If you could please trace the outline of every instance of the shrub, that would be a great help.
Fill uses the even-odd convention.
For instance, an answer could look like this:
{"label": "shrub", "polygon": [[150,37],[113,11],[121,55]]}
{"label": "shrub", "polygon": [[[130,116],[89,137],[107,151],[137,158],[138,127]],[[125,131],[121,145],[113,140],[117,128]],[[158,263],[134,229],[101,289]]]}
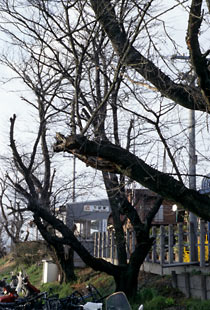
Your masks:
{"label": "shrub", "polygon": [[136,299],[140,303],[145,303],[145,302],[153,299],[154,297],[158,296],[158,293],[156,289],[152,288],[142,288],[138,293]]}
{"label": "shrub", "polygon": [[209,310],[210,308],[210,300],[203,301],[199,300],[190,300],[186,302],[187,308],[187,310]]}
{"label": "shrub", "polygon": [[161,310],[163,309],[171,306],[174,305],[174,299],[172,298],[166,298],[162,296],[157,296],[152,299],[153,300],[147,301],[144,305],[144,309],[147,310]]}

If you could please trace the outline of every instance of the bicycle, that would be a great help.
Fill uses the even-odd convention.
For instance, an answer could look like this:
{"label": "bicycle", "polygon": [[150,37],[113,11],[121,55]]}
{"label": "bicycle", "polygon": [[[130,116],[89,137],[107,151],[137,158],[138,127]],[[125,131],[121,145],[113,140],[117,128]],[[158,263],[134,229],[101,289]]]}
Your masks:
{"label": "bicycle", "polygon": [[87,294],[83,294],[76,290],[70,295],[64,298],[60,298],[57,294],[48,296],[51,293],[45,292],[39,293],[33,296],[24,297],[20,299],[19,297],[15,302],[8,303],[4,302],[0,303],[0,310],[58,310],[81,310],[85,309],[86,305],[91,302],[95,303],[103,299],[103,298],[99,291],[92,285],[90,284],[86,287],[88,292]]}
{"label": "bicycle", "polygon": [[49,296],[51,297],[45,296],[41,299],[44,303],[42,307],[43,310],[75,310],[73,309],[81,310],[85,308],[85,305],[87,301],[91,301],[95,303],[98,302],[103,299],[103,298],[99,291],[93,285],[89,284],[87,287],[88,293],[84,295],[80,292],[76,290],[70,295],[64,298],[59,298],[56,296]]}
{"label": "bicycle", "polygon": [[4,302],[0,303],[0,310],[40,310],[42,309],[42,304],[41,300],[46,293],[44,292],[42,293],[40,293],[34,296],[24,297],[25,298],[20,298],[13,302]]}

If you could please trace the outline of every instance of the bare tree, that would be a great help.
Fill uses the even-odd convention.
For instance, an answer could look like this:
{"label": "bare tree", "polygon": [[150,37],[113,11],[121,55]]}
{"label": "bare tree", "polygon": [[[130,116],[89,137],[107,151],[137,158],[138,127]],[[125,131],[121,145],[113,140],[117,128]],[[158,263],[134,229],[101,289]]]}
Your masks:
{"label": "bare tree", "polygon": [[[42,207],[49,197],[49,193],[43,190],[49,187],[50,178],[45,175],[43,188],[34,179],[43,194],[41,202],[39,195],[33,196],[27,193],[28,209],[33,212],[35,222],[44,236],[51,242],[58,245],[68,244],[79,254],[86,263],[95,269],[107,272],[115,278],[116,289],[123,289],[129,297],[136,292],[138,271],[153,242],[148,233],[152,219],[159,207],[163,198],[169,199],[182,206],[187,210],[209,220],[209,197],[187,187],[188,167],[182,159],[188,155],[185,146],[188,141],[186,134],[187,126],[181,112],[191,108],[208,114],[208,52],[202,53],[198,39],[199,29],[205,21],[201,15],[202,0],[195,4],[192,0],[191,9],[188,15],[187,7],[179,2],[173,6],[156,8],[154,1],[119,1],[115,3],[108,0],[96,1],[25,1],[25,14],[18,8],[18,1],[13,5],[10,1],[3,0],[0,8],[3,20],[11,25],[11,29],[1,26],[5,34],[11,37],[12,44],[18,47],[24,57],[25,70],[21,70],[24,82],[35,92],[39,102],[45,102],[50,113],[62,113],[68,121],[67,131],[56,134],[57,141],[54,147],[54,152],[68,152],[95,169],[103,171],[103,177],[112,209],[118,248],[119,265],[115,266],[102,260],[92,257],[74,236],[71,230]],[[196,74],[196,84],[189,83],[188,76],[189,66],[181,66],[182,75],[179,66],[172,62],[161,52],[163,44],[169,44],[172,50],[177,52],[179,48],[173,33],[169,34],[164,17],[177,7],[183,8],[183,14],[189,17],[186,42],[188,47],[192,66]],[[135,181],[159,194],[154,209],[143,224],[135,209],[126,199],[126,179],[130,182]],[[127,215],[136,233],[136,247],[128,264],[126,255],[120,214]],[[14,138],[14,128],[15,118],[11,118],[11,126],[10,143],[13,150],[13,155],[22,170],[30,192],[34,191],[30,178],[32,170],[30,165],[25,165],[18,153]],[[29,72],[33,72],[33,66],[27,71],[32,60],[45,76],[39,74],[35,84]],[[47,230],[42,220],[46,221],[61,233],[62,237],[58,238]],[[46,133],[46,112],[39,108],[41,120],[40,131]],[[167,172],[163,169],[164,164],[159,164],[160,152],[168,155]],[[8,61],[8,55],[1,60],[19,74],[13,60]],[[15,188],[24,194],[21,188],[15,183]],[[45,146],[45,139],[40,134],[40,140]],[[47,93],[43,92],[48,84]]]}
{"label": "bare tree", "polygon": [[0,198],[1,218],[2,216],[1,223],[3,228],[6,233],[11,240],[11,242],[14,246],[20,242],[25,241],[27,241],[29,234],[29,232],[27,228],[27,221],[29,221],[22,211],[21,213],[20,211],[21,207],[21,201],[17,200],[16,193],[17,192],[13,189],[14,193],[11,193],[11,189],[8,184],[9,182],[9,177],[8,175],[0,179],[1,194]]}
{"label": "bare tree", "polygon": [[[23,197],[25,202],[22,207],[17,204],[15,209],[13,212],[20,218],[22,213],[28,210],[27,204],[32,200],[35,200],[41,207],[46,209],[50,213],[55,214],[55,210],[57,202],[58,196],[56,193],[62,193],[63,189],[59,189],[62,185],[58,184],[54,187],[55,175],[56,171],[51,168],[51,156],[48,149],[45,118],[43,111],[41,108],[41,104],[39,104],[39,110],[41,111],[40,120],[40,126],[33,147],[32,151],[25,156],[21,156],[14,139],[14,129],[15,115],[11,120],[11,125],[10,140],[13,157],[14,162],[21,178],[17,182],[17,179],[9,176],[10,186],[14,187],[18,195]],[[52,249],[53,255],[60,271],[61,277],[61,281],[69,281],[75,279],[73,264],[73,253],[70,249],[68,257],[65,253],[64,246],[52,242],[47,236],[42,233],[43,237]],[[54,235],[54,229],[46,222],[44,223],[45,229],[50,231]],[[63,184],[67,192],[71,182],[67,182],[70,184]],[[35,224],[37,220],[35,217],[34,220]],[[63,197],[63,202],[65,202],[65,198]],[[38,148],[40,144],[42,148]],[[6,213],[4,218],[7,218]]]}
{"label": "bare tree", "polygon": [[[15,116],[11,119],[10,146],[12,151],[15,168],[14,173],[7,176],[8,183],[14,188],[17,194],[22,196],[23,204],[17,204],[13,210],[13,214],[17,217],[22,219],[22,221],[15,224],[23,226],[23,214],[27,209],[27,205],[30,200],[36,200],[40,205],[51,213],[55,214],[55,209],[58,205],[65,204],[71,195],[70,189],[72,184],[71,180],[60,182],[56,185],[56,170],[51,161],[52,155],[49,146],[48,125],[53,122],[53,118],[57,115],[58,111],[51,110],[51,103],[56,93],[56,85],[60,83],[59,79],[52,82],[50,72],[43,72],[41,61],[37,63],[35,59],[31,59],[30,63],[26,61],[23,67],[18,67],[8,62],[8,64],[19,76],[34,93],[36,100],[32,102],[29,99],[23,98],[27,103],[33,107],[37,116],[38,124],[37,131],[34,136],[34,140],[30,147],[24,151],[17,147],[14,137],[14,130]],[[71,248],[66,256],[64,246],[59,244],[54,243],[43,234],[44,238],[50,246],[54,257],[59,268],[61,276],[61,281],[69,281],[75,279],[73,264],[73,252]],[[54,229],[45,222],[45,229],[50,230],[53,235]],[[7,215],[4,213],[3,202],[2,205],[2,211],[6,221]],[[33,219],[35,223],[38,220]],[[62,194],[66,191],[65,195]]]}

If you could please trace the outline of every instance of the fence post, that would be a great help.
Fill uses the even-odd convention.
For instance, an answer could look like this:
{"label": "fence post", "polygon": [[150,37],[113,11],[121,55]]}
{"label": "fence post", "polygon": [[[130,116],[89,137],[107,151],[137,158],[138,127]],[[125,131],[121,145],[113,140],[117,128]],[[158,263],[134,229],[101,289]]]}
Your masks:
{"label": "fence post", "polygon": [[200,267],[205,267],[205,222],[202,220],[200,220]]}
{"label": "fence post", "polygon": [[157,251],[156,253],[157,249],[157,243],[156,245],[157,240],[156,239],[157,235],[156,228],[154,225],[152,228],[152,236],[154,239],[155,240],[152,248],[152,261],[154,264],[157,260]]}
{"label": "fence post", "polygon": [[163,264],[165,261],[165,230],[164,226],[161,225],[160,228],[160,264]]}
{"label": "fence post", "polygon": [[178,223],[178,260],[181,264],[183,261],[183,223]]}
{"label": "fence post", "polygon": [[168,249],[169,259],[168,257],[169,263],[173,263],[174,258],[173,255],[173,238],[174,240],[173,236],[174,238],[173,233],[173,226],[171,223],[168,227]]}
{"label": "fence post", "polygon": [[97,240],[98,232],[95,232],[94,235],[94,257],[97,257],[97,252],[98,254],[97,249]]}
{"label": "fence post", "polygon": [[193,261],[197,261],[197,255],[198,257],[196,250],[197,252],[197,235],[196,235],[194,223],[190,222],[189,225],[189,238],[190,254],[190,259],[191,263]]}
{"label": "fence post", "polygon": [[111,241],[110,254],[110,258],[112,263],[114,263],[114,234],[112,230],[111,232]]}
{"label": "fence post", "polygon": [[102,233],[98,232],[98,252],[97,257],[100,258],[101,256],[101,234]]}
{"label": "fence post", "polygon": [[104,254],[105,250],[104,252],[105,244],[105,233],[103,232],[101,232],[101,257],[104,258]]}
{"label": "fence post", "polygon": [[106,249],[105,254],[106,252],[105,256],[106,254],[106,258],[110,258],[110,242],[109,244],[110,238],[110,231],[107,231],[106,234]]}

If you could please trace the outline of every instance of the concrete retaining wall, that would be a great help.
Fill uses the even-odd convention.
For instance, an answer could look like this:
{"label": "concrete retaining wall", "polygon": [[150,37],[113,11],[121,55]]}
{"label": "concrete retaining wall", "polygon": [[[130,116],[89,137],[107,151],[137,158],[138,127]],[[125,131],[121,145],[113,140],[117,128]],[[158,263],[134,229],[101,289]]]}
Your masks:
{"label": "concrete retaining wall", "polygon": [[203,300],[210,299],[210,275],[201,274],[197,275],[188,273],[178,274],[174,271],[172,271],[172,284],[174,288],[177,288],[184,293],[187,298],[193,297],[194,298],[199,298]]}

